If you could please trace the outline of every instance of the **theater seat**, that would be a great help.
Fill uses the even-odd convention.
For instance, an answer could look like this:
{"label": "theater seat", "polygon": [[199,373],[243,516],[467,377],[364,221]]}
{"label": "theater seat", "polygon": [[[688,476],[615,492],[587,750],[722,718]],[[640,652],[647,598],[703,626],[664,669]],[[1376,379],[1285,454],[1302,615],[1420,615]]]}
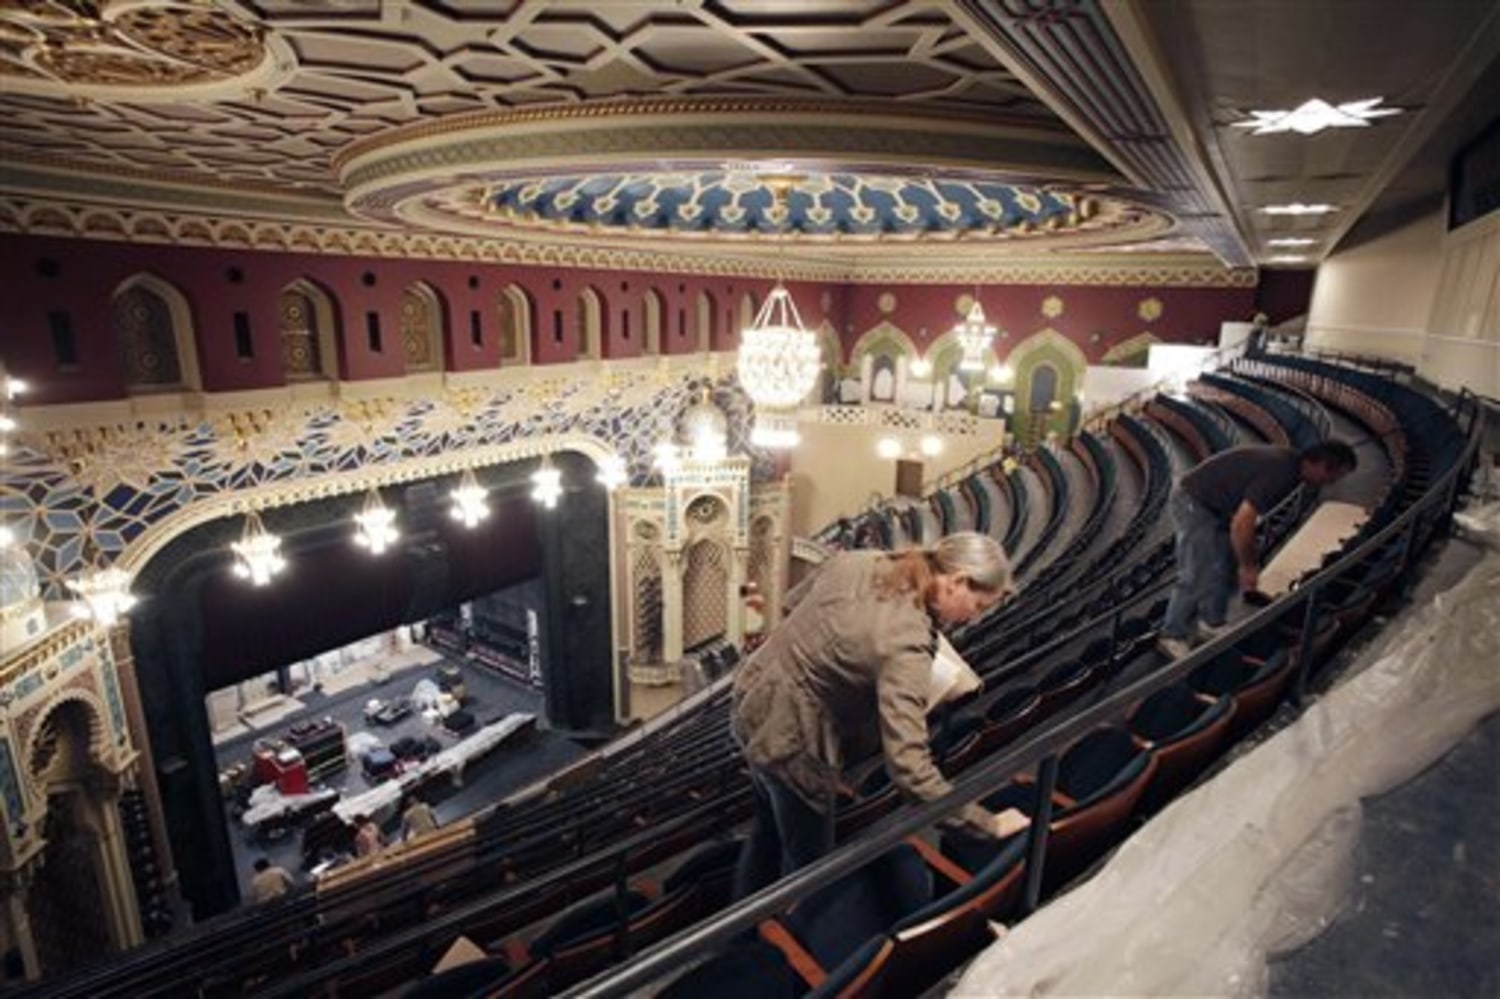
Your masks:
{"label": "theater seat", "polygon": [[736,945],[700,964],[656,993],[656,999],[794,999],[804,993],[805,983],[796,975],[779,949],[761,940],[753,943]]}
{"label": "theater seat", "polygon": [[800,901],[791,911],[762,929],[776,937],[776,923],[791,937],[790,943],[808,955],[824,973],[834,969],[876,937],[883,937],[891,926],[927,905],[933,898],[933,876],[918,852],[910,844],[902,844],[847,876]]}
{"label": "theater seat", "polygon": [[1211,701],[1202,700],[1187,684],[1173,684],[1142,701],[1128,714],[1127,727],[1139,744],[1149,748],[1156,758],[1155,774],[1142,797],[1142,812],[1152,813],[1167,803],[1183,788],[1194,780],[1226,744],[1235,708],[1233,697],[1225,695]]}
{"label": "theater seat", "polygon": [[566,912],[530,943],[528,949],[534,958],[550,958],[549,987],[557,991],[583,980],[612,964],[618,941],[626,933],[620,922],[621,906],[629,919],[651,904],[644,894],[631,890],[624,893],[623,903],[612,894],[582,904]]}
{"label": "theater seat", "polygon": [[1256,727],[1272,714],[1294,676],[1293,660],[1284,648],[1277,648],[1269,659],[1259,659],[1240,651],[1241,645],[1196,668],[1187,678],[1187,684],[1194,692],[1217,699],[1227,695],[1233,699],[1234,709],[1227,733],[1228,741],[1233,742]]}
{"label": "theater seat", "polygon": [[1080,659],[1073,659],[1060,664],[1044,675],[1038,685],[1041,699],[1037,714],[1038,718],[1047,717],[1064,704],[1078,697],[1099,678],[1095,665]]}

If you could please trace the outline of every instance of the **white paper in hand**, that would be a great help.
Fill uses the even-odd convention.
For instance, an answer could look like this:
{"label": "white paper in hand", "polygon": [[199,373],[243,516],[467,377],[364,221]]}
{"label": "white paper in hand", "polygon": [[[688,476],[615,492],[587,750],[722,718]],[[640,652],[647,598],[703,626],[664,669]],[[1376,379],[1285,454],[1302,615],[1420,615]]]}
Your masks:
{"label": "white paper in hand", "polygon": [[928,689],[927,704],[929,712],[945,702],[956,700],[981,689],[984,682],[955,649],[945,636],[939,635]]}

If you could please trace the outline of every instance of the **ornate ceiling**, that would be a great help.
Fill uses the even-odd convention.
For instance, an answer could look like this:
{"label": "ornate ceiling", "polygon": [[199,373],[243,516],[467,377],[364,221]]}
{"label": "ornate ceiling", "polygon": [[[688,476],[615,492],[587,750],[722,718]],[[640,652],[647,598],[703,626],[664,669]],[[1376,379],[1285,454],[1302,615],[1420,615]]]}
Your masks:
{"label": "ornate ceiling", "polygon": [[[165,232],[196,216],[217,227],[232,219],[346,230],[631,247],[744,261],[809,251],[858,278],[863,261],[889,261],[917,243],[932,244],[927,266],[1074,249],[1210,251],[1230,267],[1253,263],[1264,224],[1242,200],[1262,180],[1251,171],[1265,139],[1222,133],[1258,97],[1235,84],[1264,75],[1225,47],[1274,25],[1315,26],[1316,47],[1283,30],[1274,78],[1290,93],[1317,76],[1332,100],[1371,98],[1357,77],[1374,75],[1407,113],[1343,160],[1361,181],[1389,180],[1392,148],[1413,154],[1418,100],[1441,112],[1452,106],[1500,21],[1488,0],[1438,0],[1440,26],[1392,0],[1172,5],[1103,4],[1094,0],[54,0],[0,0],[0,195],[22,204],[97,205],[170,215]],[[1384,36],[1412,43],[1359,61],[1339,57],[1344,39],[1322,28],[1378,9]],[[1341,165],[1279,158],[1289,183]],[[776,212],[767,184],[790,185],[784,212]]]}

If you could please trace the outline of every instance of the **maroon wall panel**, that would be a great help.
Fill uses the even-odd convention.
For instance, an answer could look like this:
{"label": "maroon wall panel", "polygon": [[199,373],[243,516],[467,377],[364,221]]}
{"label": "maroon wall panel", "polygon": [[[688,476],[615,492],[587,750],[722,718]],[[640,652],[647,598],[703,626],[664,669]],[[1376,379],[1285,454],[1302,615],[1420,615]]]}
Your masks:
{"label": "maroon wall panel", "polygon": [[1261,269],[1255,299],[1255,310],[1266,314],[1273,325],[1308,314],[1317,269],[1311,268],[1293,269]]}

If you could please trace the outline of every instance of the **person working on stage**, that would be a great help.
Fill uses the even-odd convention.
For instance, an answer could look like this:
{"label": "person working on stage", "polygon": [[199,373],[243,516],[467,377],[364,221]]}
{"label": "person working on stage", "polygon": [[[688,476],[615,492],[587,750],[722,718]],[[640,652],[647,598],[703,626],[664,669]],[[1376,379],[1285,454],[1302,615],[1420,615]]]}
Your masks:
{"label": "person working on stage", "polygon": [[[1169,601],[1159,643],[1163,652],[1177,659],[1190,653],[1197,638],[1208,637],[1226,624],[1229,602],[1235,593],[1257,590],[1261,560],[1255,531],[1259,517],[1277,505],[1301,483],[1317,489],[1336,482],[1357,467],[1357,456],[1349,444],[1331,438],[1300,451],[1286,446],[1258,445],[1231,448],[1210,457],[1180,478],[1168,503],[1174,529],[1177,579]],[[1195,634],[1195,621],[1204,631]]]}
{"label": "person working on stage", "polygon": [[[788,595],[786,618],[742,666],[733,688],[732,730],[748,761],[754,792],[754,821],[736,873],[736,897],[743,897],[829,852],[834,842],[835,799],[843,765],[881,748],[891,781],[911,798],[930,801],[949,793],[950,786],[932,761],[926,719],[937,628],[963,624],[995,606],[1014,590],[1011,569],[999,544],[986,535],[965,531],[945,537],[932,548],[896,553],[860,551],[837,554]],[[997,816],[971,803],[956,821],[983,834],[1002,838],[1027,826],[1026,816],[1013,809]]]}

